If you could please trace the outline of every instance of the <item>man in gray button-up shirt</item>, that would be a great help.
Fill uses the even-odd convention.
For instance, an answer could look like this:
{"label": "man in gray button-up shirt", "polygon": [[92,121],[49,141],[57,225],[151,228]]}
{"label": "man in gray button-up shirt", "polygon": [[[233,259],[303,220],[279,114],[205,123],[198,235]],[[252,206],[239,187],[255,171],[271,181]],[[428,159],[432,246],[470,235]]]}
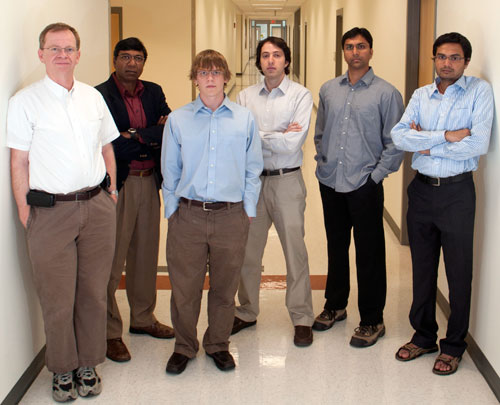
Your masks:
{"label": "man in gray button-up shirt", "polygon": [[321,88],[315,135],[317,168],[316,172],[320,186],[328,244],[328,275],[325,293],[326,302],[322,313],[317,317],[313,326],[314,330],[326,330],[333,326],[334,322],[345,319],[349,292],[349,250],[351,230],[354,228],[358,285],[358,304],[361,321],[349,344],[358,347],[372,346],[385,332],[383,317],[386,294],[385,244],[383,224],[383,210],[384,198],[382,180],[392,172],[397,171],[403,158],[403,153],[395,148],[389,132],[399,120],[403,112],[402,96],[392,85],[376,76],[368,64],[373,54],[371,34],[365,29],[356,27],[345,33],[342,39],[344,57],[348,66],[347,73],[325,83]]}

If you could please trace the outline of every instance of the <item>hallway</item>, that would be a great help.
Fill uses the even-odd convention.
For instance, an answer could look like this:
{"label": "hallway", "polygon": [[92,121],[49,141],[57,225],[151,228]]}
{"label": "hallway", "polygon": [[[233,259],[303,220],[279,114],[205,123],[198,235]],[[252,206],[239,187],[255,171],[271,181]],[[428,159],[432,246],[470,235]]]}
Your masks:
{"label": "hallway", "polygon": [[[125,333],[123,338],[132,353],[132,361],[121,364],[108,360],[97,368],[103,380],[103,393],[87,403],[96,404],[387,404],[496,404],[497,400],[469,356],[465,354],[457,374],[449,377],[436,376],[431,371],[435,355],[425,356],[409,363],[398,362],[393,358],[397,348],[409,340],[412,330],[407,319],[411,300],[411,268],[409,248],[401,245],[386,224],[386,237],[388,289],[385,319],[387,334],[375,346],[364,349],[354,349],[348,343],[354,329],[358,325],[357,292],[354,264],[351,270],[351,291],[347,320],[324,332],[315,332],[313,345],[304,349],[293,345],[293,328],[286,309],[283,282],[267,283],[261,290],[261,313],[256,326],[244,330],[231,338],[230,350],[236,361],[236,371],[221,373],[201,350],[182,375],[174,376],[165,374],[165,366],[174,346],[174,340],[161,340]],[[322,310],[324,300],[322,288],[327,265],[326,244],[318,185],[315,177],[314,144],[313,140],[315,115],[314,111],[310,129],[304,149],[303,173],[308,190],[306,217],[306,242],[308,249],[311,275],[320,285],[313,282],[313,302],[316,315]],[[264,258],[264,275],[285,275],[284,259],[276,232],[271,228]],[[45,367],[22,400],[20,404],[51,404],[51,375]],[[170,290],[159,290],[156,314],[160,321],[170,324]],[[234,101],[239,90],[261,79],[253,64],[249,65],[230,95]],[[116,293],[124,321],[124,330],[128,330],[128,306],[124,289]],[[198,329],[200,338],[207,325],[205,293]],[[440,337],[444,334],[445,318],[439,309]],[[351,246],[351,263],[354,263],[354,248]]]}

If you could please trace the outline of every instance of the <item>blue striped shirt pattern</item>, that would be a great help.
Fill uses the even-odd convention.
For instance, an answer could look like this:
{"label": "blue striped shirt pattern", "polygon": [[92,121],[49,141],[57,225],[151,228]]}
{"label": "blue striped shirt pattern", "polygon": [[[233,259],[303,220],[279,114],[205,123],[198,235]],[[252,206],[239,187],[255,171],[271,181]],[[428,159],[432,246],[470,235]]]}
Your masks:
{"label": "blue striped shirt pattern", "polygon": [[[425,175],[433,177],[448,177],[457,175],[465,172],[477,170],[480,155],[487,154],[491,132],[494,110],[493,92],[489,83],[478,78],[464,75],[453,84],[447,87],[443,95],[438,90],[439,77],[434,83],[420,88],[415,91],[399,123],[392,129],[391,134],[394,143],[399,149],[411,152],[415,152],[412,159],[412,168]],[[471,135],[466,137],[459,142],[448,142],[445,138],[445,131],[461,130],[465,128],[470,129]],[[419,131],[410,128],[412,121],[423,129]],[[430,149],[430,156],[418,152]]]}

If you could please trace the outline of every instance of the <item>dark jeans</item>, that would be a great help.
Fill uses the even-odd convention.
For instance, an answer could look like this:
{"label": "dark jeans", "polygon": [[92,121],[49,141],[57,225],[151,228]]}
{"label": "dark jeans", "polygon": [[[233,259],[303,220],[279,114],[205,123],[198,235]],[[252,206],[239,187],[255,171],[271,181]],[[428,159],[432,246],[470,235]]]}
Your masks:
{"label": "dark jeans", "polygon": [[473,234],[475,210],[475,190],[472,177],[457,183],[446,184],[437,187],[427,184],[415,178],[408,188],[409,205],[407,219],[413,269],[413,301],[410,313],[410,321],[415,331],[412,342],[421,347],[427,348],[436,344],[438,327],[435,316],[436,306],[437,279],[440,251],[442,247],[449,289],[449,300],[451,309],[446,337],[440,341],[441,351],[452,356],[461,356],[466,348],[465,338],[468,330],[471,294],[473,248]]}
{"label": "dark jeans", "polygon": [[346,193],[337,192],[333,189],[320,183],[320,189],[323,206],[324,220],[327,237],[328,253],[328,274],[325,295],[326,300],[325,309],[336,310],[346,308],[350,289],[349,264],[349,249],[351,238],[351,230],[353,229],[356,252],[356,263],[358,287],[358,306],[361,320],[360,325],[374,325],[383,322],[383,310],[385,305],[386,291],[385,239],[383,225],[383,215],[384,195],[382,181],[378,185],[369,178],[367,182],[357,190]]}

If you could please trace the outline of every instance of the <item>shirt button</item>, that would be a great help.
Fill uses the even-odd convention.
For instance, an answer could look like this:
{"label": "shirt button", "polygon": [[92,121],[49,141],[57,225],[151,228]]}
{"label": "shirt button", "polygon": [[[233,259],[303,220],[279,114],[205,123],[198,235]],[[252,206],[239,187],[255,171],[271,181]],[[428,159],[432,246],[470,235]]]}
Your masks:
{"label": "shirt button", "polygon": [[209,181],[209,184],[213,184],[213,181]]}
{"label": "shirt button", "polygon": [[342,132],[343,135],[347,134],[345,133],[347,132]]}
{"label": "shirt button", "polygon": [[341,147],[339,148],[342,150],[345,148]]}
{"label": "shirt button", "polygon": [[346,103],[349,105],[352,103],[348,102]]}
{"label": "shirt button", "polygon": [[349,117],[345,117],[346,121],[348,118]]}
{"label": "shirt button", "polygon": [[210,164],[210,167],[214,167],[214,165],[212,164]]}
{"label": "shirt button", "polygon": [[215,147],[211,147],[211,150],[215,150]]}
{"label": "shirt button", "polygon": [[342,164],[342,161],[339,161],[339,164]]}
{"label": "shirt button", "polygon": [[215,133],[215,130],[212,130],[212,133]]}

